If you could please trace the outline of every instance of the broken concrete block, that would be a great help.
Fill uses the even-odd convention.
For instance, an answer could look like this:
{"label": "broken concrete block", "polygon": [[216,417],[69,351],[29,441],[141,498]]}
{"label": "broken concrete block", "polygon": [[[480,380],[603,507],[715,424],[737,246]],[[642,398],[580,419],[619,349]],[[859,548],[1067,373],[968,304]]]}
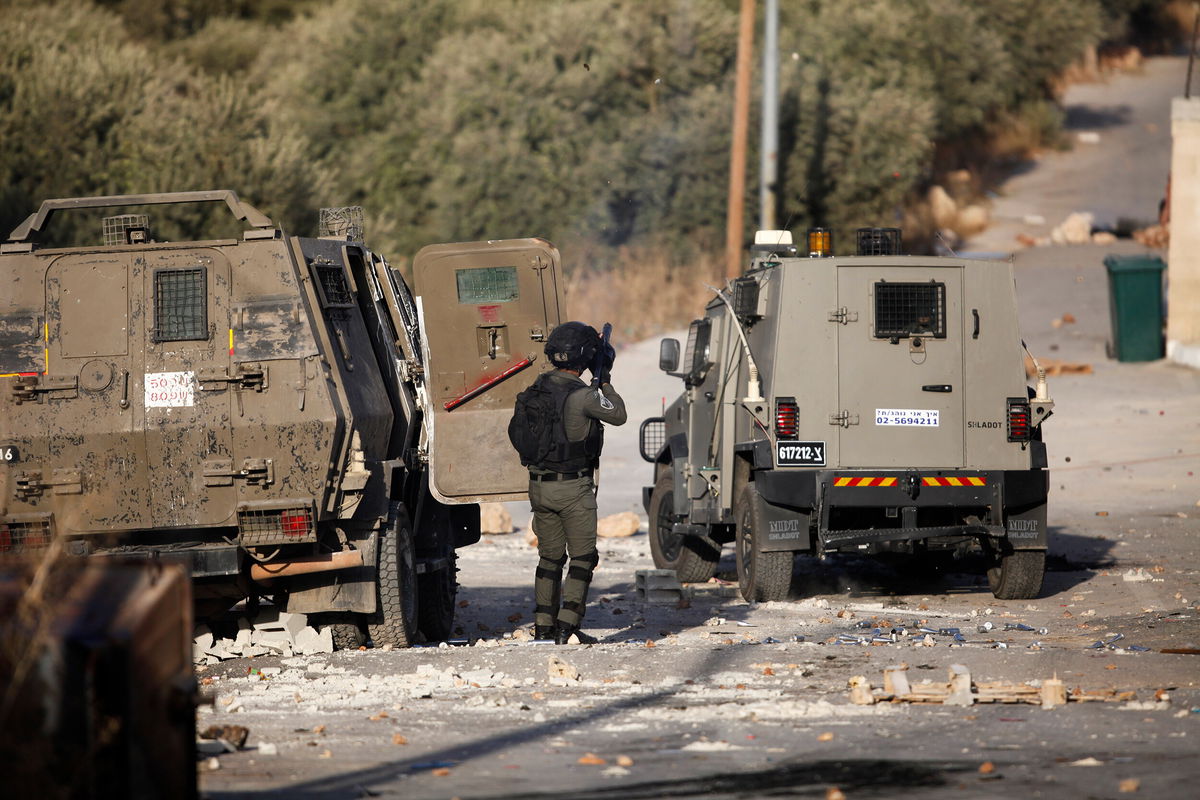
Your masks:
{"label": "broken concrete block", "polygon": [[907,665],[894,665],[885,669],[884,674],[884,689],[886,693],[896,696],[903,696],[911,694],[911,688],[907,676]]}
{"label": "broken concrete block", "polygon": [[874,704],[875,700],[870,683],[866,680],[865,676],[854,676],[849,679],[849,684],[851,691],[850,698],[852,703],[859,705],[869,705]]}
{"label": "broken concrete block", "polygon": [[1044,681],[1040,689],[1041,707],[1048,710],[1060,705],[1065,705],[1067,702],[1067,692],[1064,684],[1059,678],[1052,678]]}
{"label": "broken concrete block", "polygon": [[971,676],[966,666],[958,664],[953,664],[949,666],[950,692],[943,704],[947,705],[970,706],[975,702],[971,687]]}
{"label": "broken concrete block", "polygon": [[202,625],[195,628],[194,644],[204,649],[212,647],[215,641],[214,636],[208,626]]}
{"label": "broken concrete block", "polygon": [[292,641],[292,637],[286,630],[280,629],[255,629],[251,635],[251,644],[261,646],[270,646],[274,645],[279,647],[285,644],[291,645]]}
{"label": "broken concrete block", "polygon": [[285,630],[293,639],[299,631],[307,627],[307,615],[284,612],[280,614],[279,620]]}
{"label": "broken concrete block", "polygon": [[297,651],[304,654],[333,653],[332,627],[324,626],[319,632],[311,627],[306,627],[300,630],[295,637],[294,646]]}
{"label": "broken concrete block", "polygon": [[597,534],[599,538],[625,538],[634,535],[640,528],[641,524],[639,516],[634,512],[628,511],[604,517],[597,522]]}
{"label": "broken concrete block", "polygon": [[581,677],[579,671],[571,664],[552,655],[548,660],[548,676],[552,679],[562,679],[570,681],[578,681]]}
{"label": "broken concrete block", "polygon": [[660,604],[676,604],[682,599],[682,587],[677,578],[674,570],[637,570],[635,574],[635,585],[637,593],[639,599],[645,602]]}
{"label": "broken concrete block", "polygon": [[511,534],[514,530],[512,516],[502,503],[480,503],[480,529],[482,534],[491,535]]}

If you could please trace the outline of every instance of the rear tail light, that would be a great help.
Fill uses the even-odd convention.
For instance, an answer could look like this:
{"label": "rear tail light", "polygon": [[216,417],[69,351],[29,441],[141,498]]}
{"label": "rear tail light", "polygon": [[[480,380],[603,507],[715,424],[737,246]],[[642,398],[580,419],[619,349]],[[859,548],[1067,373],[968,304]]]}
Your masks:
{"label": "rear tail light", "polygon": [[311,526],[311,518],[308,510],[302,510],[298,511],[286,511],[281,514],[281,524],[282,530],[285,536],[297,537],[305,536],[310,532]]}
{"label": "rear tail light", "polygon": [[777,398],[775,412],[775,433],[777,439],[793,440],[798,438],[798,407],[794,398]]}
{"label": "rear tail light", "polygon": [[1007,418],[1008,424],[1008,442],[1026,442],[1030,441],[1032,433],[1030,404],[1027,400],[1019,398],[1009,398]]}

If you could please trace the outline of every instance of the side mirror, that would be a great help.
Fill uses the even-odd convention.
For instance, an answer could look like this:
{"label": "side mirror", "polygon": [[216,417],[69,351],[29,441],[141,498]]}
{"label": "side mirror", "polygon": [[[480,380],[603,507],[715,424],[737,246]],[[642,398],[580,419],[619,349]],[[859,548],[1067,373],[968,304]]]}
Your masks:
{"label": "side mirror", "polygon": [[679,365],[680,353],[680,344],[678,340],[671,338],[667,338],[660,341],[659,369],[667,373],[673,373],[677,371]]}

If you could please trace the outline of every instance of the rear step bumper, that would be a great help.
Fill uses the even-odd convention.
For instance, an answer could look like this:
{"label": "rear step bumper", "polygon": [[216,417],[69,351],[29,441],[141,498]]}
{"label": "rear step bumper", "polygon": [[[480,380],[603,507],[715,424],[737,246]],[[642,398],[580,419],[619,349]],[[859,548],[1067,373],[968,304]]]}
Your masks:
{"label": "rear step bumper", "polygon": [[[1007,537],[1016,548],[1045,548],[1046,536],[1045,508],[1049,476],[1048,470],[1033,470],[767,470],[756,473],[755,482],[766,519],[782,520],[797,514],[814,517],[816,534],[822,548],[869,547],[888,542],[914,541],[938,537],[971,536]],[[919,525],[917,519],[929,510],[943,508],[962,509],[968,523],[959,525]],[[852,515],[861,522],[852,529],[837,525],[836,510],[856,510],[866,513]],[[792,543],[774,542],[769,549],[794,549],[804,538],[798,535]],[[863,529],[861,523],[874,518],[873,510],[878,510],[881,524]]]}
{"label": "rear step bumper", "polygon": [[755,484],[762,498],[771,504],[812,509],[827,507],[976,507],[986,505],[1013,508],[1037,505],[1045,502],[1048,490],[1049,471],[1043,470],[802,470],[764,470],[755,473]]}

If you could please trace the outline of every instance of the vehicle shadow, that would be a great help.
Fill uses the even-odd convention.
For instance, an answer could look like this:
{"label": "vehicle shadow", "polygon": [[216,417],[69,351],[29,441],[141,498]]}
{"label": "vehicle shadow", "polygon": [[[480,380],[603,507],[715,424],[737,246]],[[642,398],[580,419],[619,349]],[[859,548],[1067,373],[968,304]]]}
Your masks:
{"label": "vehicle shadow", "polygon": [[[949,595],[990,593],[986,575],[988,562],[981,552],[954,559],[933,555],[924,557],[904,556],[873,557],[831,553],[822,560],[803,554],[797,556],[788,599],[832,594],[857,598],[940,594]],[[1092,571],[1114,567],[1113,540],[1067,532],[1065,528],[1052,526],[1043,588],[1039,597],[1052,597],[1090,580]]]}

